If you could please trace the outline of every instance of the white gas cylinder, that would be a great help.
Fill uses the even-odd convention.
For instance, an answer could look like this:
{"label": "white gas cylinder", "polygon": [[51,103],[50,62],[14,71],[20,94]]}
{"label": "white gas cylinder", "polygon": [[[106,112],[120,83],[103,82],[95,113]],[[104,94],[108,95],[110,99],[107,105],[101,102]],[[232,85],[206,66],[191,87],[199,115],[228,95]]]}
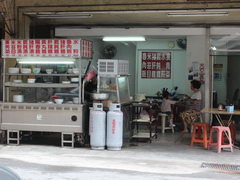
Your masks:
{"label": "white gas cylinder", "polygon": [[121,149],[123,142],[123,113],[122,113],[120,104],[112,104],[111,103],[110,108],[107,114],[107,149],[110,150],[121,150]]}
{"label": "white gas cylinder", "polygon": [[104,149],[105,149],[106,141],[106,113],[107,112],[103,111],[103,104],[101,103],[93,103],[93,107],[90,111],[89,128],[90,139],[90,143],[91,149],[99,150]]}

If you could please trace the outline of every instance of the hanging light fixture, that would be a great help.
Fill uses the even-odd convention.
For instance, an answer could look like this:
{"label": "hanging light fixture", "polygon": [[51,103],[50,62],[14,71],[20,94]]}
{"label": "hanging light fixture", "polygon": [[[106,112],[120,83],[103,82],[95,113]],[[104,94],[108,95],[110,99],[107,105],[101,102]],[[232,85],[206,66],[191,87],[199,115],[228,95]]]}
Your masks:
{"label": "hanging light fixture", "polygon": [[105,41],[146,41],[145,38],[146,37],[140,36],[106,36],[105,38],[104,36],[102,40]]}
{"label": "hanging light fixture", "polygon": [[23,58],[17,58],[17,62],[20,64],[73,64],[75,63],[75,59],[71,58],[63,58],[49,57],[51,58],[47,57],[32,57],[30,58],[27,57]]}

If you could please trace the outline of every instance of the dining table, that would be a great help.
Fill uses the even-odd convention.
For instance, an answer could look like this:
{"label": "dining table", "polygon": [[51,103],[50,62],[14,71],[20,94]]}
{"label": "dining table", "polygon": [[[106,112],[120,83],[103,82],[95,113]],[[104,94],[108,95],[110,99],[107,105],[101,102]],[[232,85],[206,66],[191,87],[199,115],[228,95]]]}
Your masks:
{"label": "dining table", "polygon": [[[234,121],[233,116],[240,116],[240,110],[236,109],[232,112],[227,112],[227,110],[226,109],[220,110],[219,110],[216,108],[205,108],[201,110],[201,113],[206,113],[211,114],[215,116],[217,120],[221,127],[222,126],[226,126],[230,128],[231,130],[231,127],[230,127]],[[235,136],[237,135],[233,135],[235,143],[234,143],[233,147],[237,149],[240,149],[239,143],[237,142],[236,141]],[[221,116],[223,116],[224,114],[224,118],[228,117],[227,118],[225,121],[227,120],[227,123],[224,123],[224,121]],[[228,138],[228,135],[225,131],[225,134]],[[213,122],[209,123],[212,124],[212,123]]]}
{"label": "dining table", "polygon": [[235,115],[240,116],[240,110],[235,110],[232,112],[227,112],[226,109],[220,110],[219,110],[216,108],[205,108],[201,110],[201,113],[207,113],[211,114],[215,116],[218,122],[221,126],[224,126],[224,124],[223,120],[221,116],[222,115],[228,116],[227,122],[227,126],[230,126],[233,121],[232,116]]}

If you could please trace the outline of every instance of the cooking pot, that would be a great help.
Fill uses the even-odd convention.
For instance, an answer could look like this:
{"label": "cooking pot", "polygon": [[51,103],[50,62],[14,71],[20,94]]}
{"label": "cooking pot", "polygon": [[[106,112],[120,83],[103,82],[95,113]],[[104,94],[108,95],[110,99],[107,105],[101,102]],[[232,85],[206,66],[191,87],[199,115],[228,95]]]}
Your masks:
{"label": "cooking pot", "polygon": [[92,93],[91,95],[94,100],[107,100],[109,98],[109,94],[107,93]]}

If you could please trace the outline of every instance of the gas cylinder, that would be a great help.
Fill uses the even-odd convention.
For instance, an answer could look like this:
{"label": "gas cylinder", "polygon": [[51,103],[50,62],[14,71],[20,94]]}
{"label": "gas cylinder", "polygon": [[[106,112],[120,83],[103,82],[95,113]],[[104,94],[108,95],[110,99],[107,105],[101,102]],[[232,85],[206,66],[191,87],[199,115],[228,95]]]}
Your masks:
{"label": "gas cylinder", "polygon": [[93,103],[93,107],[90,111],[89,128],[90,139],[90,143],[91,149],[99,150],[104,149],[105,149],[106,141],[106,113],[107,112],[103,111],[103,104],[101,103]]}
{"label": "gas cylinder", "polygon": [[110,150],[121,150],[121,149],[123,142],[123,113],[122,113],[120,104],[112,103],[114,104],[110,104],[110,106],[109,110],[107,114],[107,149]]}

